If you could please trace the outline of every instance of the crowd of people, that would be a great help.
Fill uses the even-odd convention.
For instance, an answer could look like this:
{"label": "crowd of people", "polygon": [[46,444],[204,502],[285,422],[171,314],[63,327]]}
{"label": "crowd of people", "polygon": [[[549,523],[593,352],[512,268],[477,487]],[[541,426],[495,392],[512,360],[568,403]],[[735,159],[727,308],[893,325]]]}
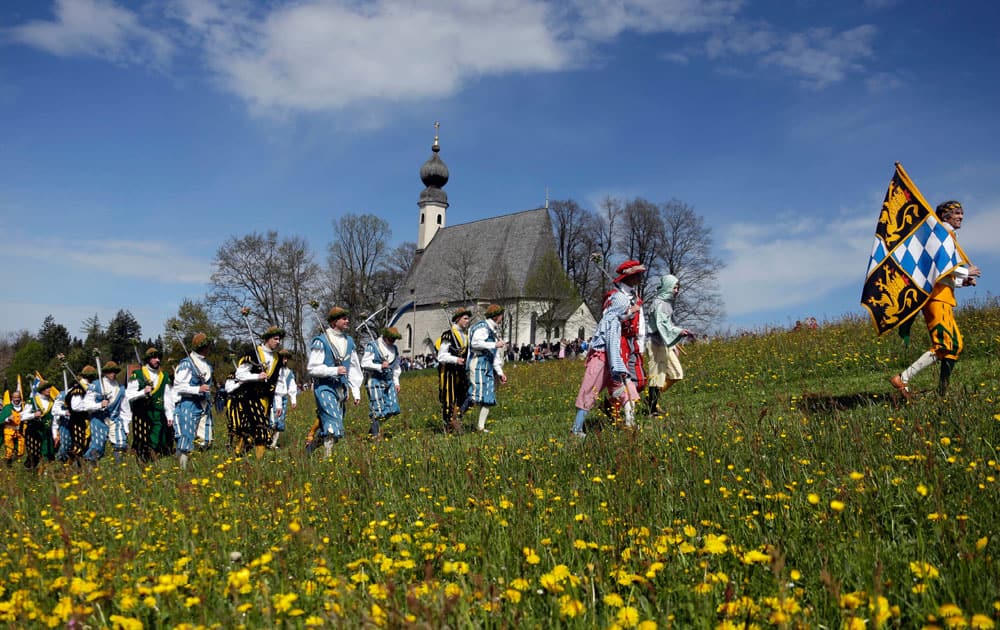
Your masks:
{"label": "crowd of people", "polygon": [[[337,306],[328,311],[326,328],[310,342],[306,369],[316,401],[316,419],[307,436],[308,453],[323,445],[327,457],[344,434],[344,419],[348,398],[359,407],[362,387],[367,391],[370,438],[381,439],[383,422],[399,413],[400,373],[405,369],[437,367],[442,432],[459,433],[469,428],[485,434],[491,408],[497,404],[497,386],[507,382],[504,361],[540,361],[578,356],[585,358],[584,375],[577,394],[571,436],[585,437],[588,416],[603,392],[607,397],[605,411],[625,428],[635,428],[641,391],[646,391],[645,409],[651,416],[657,414],[661,396],[685,376],[680,362],[681,342],[695,335],[673,321],[673,304],[681,288],[678,278],[668,274],[657,278],[652,298],[645,304],[636,289],[643,284],[646,266],[632,259],[617,266],[612,290],[605,297],[601,317],[591,338],[513,347],[502,340],[504,307],[492,303],[474,324],[469,309],[458,308],[436,343],[436,352],[408,362],[395,345],[401,334],[390,326],[360,348],[350,333],[350,312]],[[151,347],[142,355],[142,365],[119,383],[120,366],[112,361],[86,366],[59,390],[38,374],[27,396],[16,390],[1,410],[6,465],[23,457],[25,467],[34,468],[46,461],[98,463],[108,452],[119,462],[130,449],[141,463],[163,456],[175,456],[183,469],[193,452],[214,444],[214,415],[225,409],[229,448],[236,454],[263,457],[267,448],[279,448],[289,409],[296,409],[299,384],[289,364],[290,353],[281,347],[286,331],[271,325],[248,355],[240,357],[233,372],[213,394],[213,368],[204,354],[212,341],[203,333],[196,333],[174,371],[162,369],[160,350]],[[953,315],[955,287],[975,285],[981,269],[971,264],[959,266],[939,279],[923,309],[932,347],[890,382],[907,401],[914,396],[908,384],[917,373],[936,362],[940,364],[939,393],[944,394],[962,347],[962,337]],[[957,201],[939,205],[935,213],[952,232],[961,227],[965,212]],[[473,406],[478,408],[473,425],[466,427],[464,417]],[[817,327],[811,317],[795,329]]]}

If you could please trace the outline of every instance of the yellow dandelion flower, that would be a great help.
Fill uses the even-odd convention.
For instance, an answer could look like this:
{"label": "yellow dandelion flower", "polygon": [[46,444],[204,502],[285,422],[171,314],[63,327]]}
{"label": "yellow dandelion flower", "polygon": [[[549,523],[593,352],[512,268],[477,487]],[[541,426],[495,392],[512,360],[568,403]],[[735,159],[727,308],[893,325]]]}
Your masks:
{"label": "yellow dandelion flower", "polygon": [[840,608],[851,610],[856,609],[866,604],[866,595],[862,592],[852,592],[841,595],[840,602]]}
{"label": "yellow dandelion flower", "polygon": [[585,607],[583,603],[575,599],[568,595],[563,595],[559,600],[559,605],[560,615],[564,617],[574,618],[581,614],[585,611]]}
{"label": "yellow dandelion flower", "polygon": [[655,621],[649,620],[645,620],[641,622],[637,626],[639,630],[657,630],[657,625]]}
{"label": "yellow dandelion flower", "polygon": [[586,541],[580,539],[576,539],[573,544],[574,548],[578,550],[582,550],[587,549],[588,545]]}
{"label": "yellow dandelion flower", "polygon": [[693,538],[696,536],[697,532],[696,528],[689,524],[684,526],[683,532],[685,536],[689,538]]}
{"label": "yellow dandelion flower", "polygon": [[624,606],[624,601],[620,595],[616,593],[610,593],[605,595],[603,599],[603,603],[609,606],[618,608]]}
{"label": "yellow dandelion flower", "polygon": [[374,623],[380,627],[384,626],[388,620],[388,614],[377,604],[372,604],[371,609],[371,616]]}
{"label": "yellow dandelion flower", "polygon": [[790,576],[793,581],[798,581],[800,580],[802,576],[800,571],[796,569],[792,569],[790,573]]}
{"label": "yellow dandelion flower", "polygon": [[301,530],[301,524],[296,520],[294,520],[289,523],[289,530],[293,533],[299,533]]}
{"label": "yellow dandelion flower", "polygon": [[449,598],[454,599],[460,597],[462,592],[461,588],[458,584],[452,583],[448,583],[445,588],[445,595]]}
{"label": "yellow dandelion flower", "polygon": [[312,615],[307,617],[304,623],[305,627],[322,627],[324,624],[324,619],[316,615]]}
{"label": "yellow dandelion flower", "polygon": [[110,615],[109,619],[112,625],[115,630],[143,630],[143,624],[140,620],[119,615]]}
{"label": "yellow dandelion flower", "polygon": [[976,541],[976,549],[980,551],[986,547],[988,543],[988,537],[983,536]]}
{"label": "yellow dandelion flower", "polygon": [[849,473],[849,477],[851,480],[858,481],[864,478],[865,475],[863,473],[855,471],[851,471],[853,472]]}
{"label": "yellow dandelion flower", "polygon": [[923,484],[917,484],[916,491],[920,496],[925,497],[929,494],[929,489]]}
{"label": "yellow dandelion flower", "polygon": [[919,579],[934,579],[939,577],[939,571],[932,565],[926,562],[920,561],[914,561],[909,563],[909,567],[914,576]]}
{"label": "yellow dandelion flower", "polygon": [[616,622],[622,626],[628,628],[637,626],[639,621],[639,611],[635,608],[631,606],[627,606],[620,609],[616,615]]}
{"label": "yellow dandelion flower", "polygon": [[812,505],[817,505],[820,501],[820,496],[815,493],[810,493],[807,497],[808,502]]}
{"label": "yellow dandelion flower", "polygon": [[768,563],[772,560],[769,555],[757,550],[752,550],[747,552],[741,557],[744,564],[764,563]]}
{"label": "yellow dandelion flower", "polygon": [[528,564],[535,565],[539,564],[540,558],[534,550],[530,548],[525,547],[523,551],[525,556],[525,559]]}
{"label": "yellow dandelion flower", "polygon": [[852,617],[844,622],[843,626],[844,630],[866,630],[866,624],[865,620],[857,617]]}
{"label": "yellow dandelion flower", "polygon": [[963,615],[961,608],[955,604],[951,603],[947,603],[939,606],[937,610],[938,615],[942,617],[954,617]]}
{"label": "yellow dandelion flower", "polygon": [[995,627],[995,623],[989,616],[979,613],[973,615],[968,626],[978,630],[993,630]]}
{"label": "yellow dandelion flower", "polygon": [[504,595],[505,598],[512,603],[519,603],[522,597],[522,593],[516,589],[510,588],[505,590]]}
{"label": "yellow dandelion flower", "polygon": [[530,589],[530,582],[523,578],[516,578],[512,580],[510,586],[515,589],[522,592]]}
{"label": "yellow dandelion flower", "polygon": [[832,510],[839,512],[845,508],[845,504],[841,501],[837,500],[832,500],[829,505]]}
{"label": "yellow dandelion flower", "polygon": [[185,598],[184,604],[186,608],[191,608],[200,604],[201,602],[201,598],[196,596],[190,596]]}
{"label": "yellow dandelion flower", "polygon": [[728,548],[726,544],[728,538],[725,534],[721,535],[707,534],[704,539],[703,552],[715,555],[724,554]]}

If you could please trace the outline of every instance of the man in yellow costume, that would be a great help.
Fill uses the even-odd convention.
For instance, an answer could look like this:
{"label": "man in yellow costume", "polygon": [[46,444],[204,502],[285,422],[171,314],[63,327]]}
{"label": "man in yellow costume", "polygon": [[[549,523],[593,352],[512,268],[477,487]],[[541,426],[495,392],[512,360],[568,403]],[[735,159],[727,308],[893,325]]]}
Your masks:
{"label": "man in yellow costume", "polygon": [[11,402],[3,407],[0,411],[0,418],[3,424],[3,435],[6,465],[11,466],[16,459],[25,455],[25,443],[22,431],[22,414],[24,410],[21,391],[16,389],[11,395]]}
{"label": "man in yellow costume", "polygon": [[[962,337],[952,310],[957,304],[954,291],[955,287],[975,286],[977,278],[981,275],[980,268],[971,264],[955,267],[951,273],[940,278],[934,286],[930,296],[922,310],[931,340],[931,348],[906,369],[890,379],[891,384],[909,401],[913,395],[908,383],[917,373],[936,362],[941,363],[938,391],[942,396],[946,393],[954,366],[963,348]],[[958,201],[946,201],[936,207],[936,216],[953,232],[961,228],[964,217],[964,210]]]}

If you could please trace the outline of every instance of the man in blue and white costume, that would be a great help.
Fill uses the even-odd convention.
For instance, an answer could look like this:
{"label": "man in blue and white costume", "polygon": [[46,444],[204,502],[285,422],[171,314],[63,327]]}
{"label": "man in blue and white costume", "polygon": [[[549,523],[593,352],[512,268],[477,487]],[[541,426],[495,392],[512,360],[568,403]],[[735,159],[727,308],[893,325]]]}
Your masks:
{"label": "man in blue and white costume", "polygon": [[401,370],[399,353],[395,342],[402,337],[395,327],[383,329],[379,338],[371,341],[367,344],[360,364],[367,376],[366,388],[369,400],[369,414],[371,421],[370,435],[375,439],[382,437],[380,431],[381,421],[400,413],[398,398]]}
{"label": "man in blue and white costume", "polygon": [[505,384],[508,380],[503,371],[503,349],[505,345],[499,335],[499,328],[503,318],[504,308],[496,304],[490,304],[484,313],[485,319],[476,323],[470,330],[470,357],[468,363],[469,382],[469,405],[475,404],[481,407],[476,430],[482,433],[489,433],[485,426],[490,407],[496,406],[496,379]]}
{"label": "man in blue and white costume", "polygon": [[327,319],[329,326],[312,340],[306,371],[313,378],[318,417],[326,456],[331,457],[334,444],[344,436],[344,416],[346,399],[349,389],[355,405],[360,404],[360,389],[363,379],[363,374],[355,348],[355,341],[347,334],[350,324],[349,314],[344,308],[334,307],[329,311]]}
{"label": "man in blue and white costume", "polygon": [[174,420],[176,447],[180,468],[185,469],[191,452],[194,448],[196,430],[204,414],[211,414],[211,406],[209,401],[212,378],[212,368],[202,353],[210,346],[210,340],[206,334],[198,332],[192,337],[190,353],[180,361],[175,369],[173,391],[175,397]]}
{"label": "man in blue and white costume", "polygon": [[279,437],[286,429],[286,422],[289,408],[293,409],[297,408],[297,397],[298,387],[294,371],[287,365],[292,355],[290,351],[282,348],[278,353],[280,364],[278,379],[275,387],[274,400],[271,408],[270,419],[270,427],[272,431],[272,437],[269,448],[278,448]]}
{"label": "man in blue and white costume", "polygon": [[68,458],[68,449],[72,443],[72,440],[69,427],[69,412],[67,405],[66,396],[69,390],[68,382],[65,388],[56,398],[53,404],[51,412],[52,416],[52,424],[51,426],[53,442],[56,450],[56,458],[60,461],[66,461]]}
{"label": "man in blue and white costume", "polygon": [[107,443],[111,437],[116,462],[120,462],[127,447],[127,439],[122,412],[122,406],[125,400],[125,388],[118,383],[117,378],[120,368],[114,361],[108,361],[101,367],[101,376],[95,383],[90,383],[81,408],[90,414],[90,429],[91,433],[89,447],[82,457],[95,465],[104,455]]}

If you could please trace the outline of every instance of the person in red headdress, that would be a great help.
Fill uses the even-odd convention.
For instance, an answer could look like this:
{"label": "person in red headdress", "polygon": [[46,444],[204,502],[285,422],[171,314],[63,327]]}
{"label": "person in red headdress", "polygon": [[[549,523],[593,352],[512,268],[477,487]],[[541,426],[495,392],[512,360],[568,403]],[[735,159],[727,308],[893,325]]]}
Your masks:
{"label": "person in red headdress", "polygon": [[[612,396],[614,404],[621,407],[626,427],[635,427],[635,404],[639,399],[639,392],[644,388],[646,379],[642,359],[645,330],[645,320],[642,309],[642,301],[638,294],[637,288],[641,283],[647,268],[637,260],[627,260],[616,268],[617,276],[614,281],[616,288],[606,303],[606,308],[611,307],[622,312],[620,341],[617,349],[621,358],[621,364],[617,361],[608,361],[612,368],[612,379],[613,383]],[[624,365],[625,371],[621,372],[617,365]],[[609,342],[609,353],[613,350]]]}

